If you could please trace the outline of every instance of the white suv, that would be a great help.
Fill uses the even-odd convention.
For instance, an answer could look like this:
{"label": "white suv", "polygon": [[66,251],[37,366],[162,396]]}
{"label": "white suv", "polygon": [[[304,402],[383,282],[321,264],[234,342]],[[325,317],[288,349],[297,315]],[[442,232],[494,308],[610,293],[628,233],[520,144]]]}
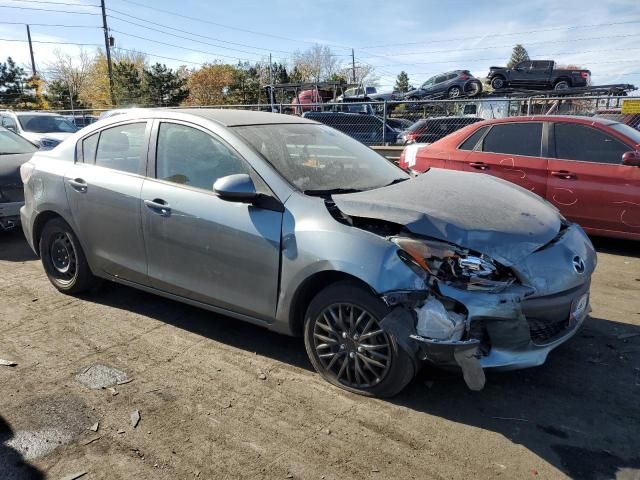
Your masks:
{"label": "white suv", "polygon": [[60,115],[52,113],[24,111],[26,112],[2,111],[0,114],[0,125],[14,132],[39,146],[43,150],[50,150],[79,129],[74,124],[64,117]]}

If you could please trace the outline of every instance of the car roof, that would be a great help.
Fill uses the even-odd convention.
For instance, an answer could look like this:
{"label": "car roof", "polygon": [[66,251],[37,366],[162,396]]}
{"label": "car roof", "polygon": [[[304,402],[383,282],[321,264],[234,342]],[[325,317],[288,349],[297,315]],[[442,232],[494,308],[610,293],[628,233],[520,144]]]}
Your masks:
{"label": "car roof", "polygon": [[55,116],[57,117],[62,116],[61,114],[52,112],[30,111],[14,111],[10,113],[14,113],[16,115],[20,115],[41,116]]}
{"label": "car roof", "polygon": [[587,124],[593,124],[610,125],[618,122],[604,118],[572,115],[536,115],[532,116],[509,117],[497,119],[491,119],[475,124],[476,126],[481,125],[504,123],[516,123],[534,121],[561,122],[565,122]]}
{"label": "car roof", "polygon": [[121,109],[122,113],[117,115],[112,115],[101,119],[84,128],[83,132],[88,132],[87,128],[92,127],[91,130],[97,130],[108,125],[130,120],[158,119],[193,120],[193,117],[198,117],[204,120],[213,122],[226,127],[278,124],[319,124],[314,121],[305,119],[298,116],[256,111],[232,109],[198,108],[133,108],[128,111]]}

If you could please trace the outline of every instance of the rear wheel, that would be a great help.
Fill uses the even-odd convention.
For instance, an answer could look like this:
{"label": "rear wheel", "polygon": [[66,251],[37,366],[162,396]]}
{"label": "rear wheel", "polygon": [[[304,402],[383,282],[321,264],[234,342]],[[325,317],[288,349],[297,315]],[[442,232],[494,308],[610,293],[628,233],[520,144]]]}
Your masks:
{"label": "rear wheel", "polygon": [[317,295],[309,305],[305,321],[305,346],[310,359],[315,369],[329,382],[352,392],[370,396],[389,397],[399,393],[414,376],[414,369],[412,360],[380,326],[380,322],[390,311],[382,301],[360,286],[351,282],[340,282],[326,288]]}
{"label": "rear wheel", "polygon": [[47,222],[42,231],[39,244],[40,257],[46,273],[50,281],[59,291],[69,294],[77,294],[88,290],[96,284],[96,279],[91,272],[83,251],[76,236],[70,226],[60,218],[56,218]]}
{"label": "rear wheel", "polygon": [[565,80],[559,80],[554,86],[554,90],[558,91],[559,90],[564,90],[570,88],[570,84],[569,81]]}

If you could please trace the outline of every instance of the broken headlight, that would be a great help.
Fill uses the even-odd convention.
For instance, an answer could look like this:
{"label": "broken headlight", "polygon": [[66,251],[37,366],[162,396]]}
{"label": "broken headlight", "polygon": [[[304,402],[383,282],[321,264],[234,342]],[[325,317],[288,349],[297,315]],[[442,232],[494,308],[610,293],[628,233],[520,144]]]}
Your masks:
{"label": "broken headlight", "polygon": [[401,259],[416,273],[426,280],[430,277],[446,283],[458,288],[469,290],[500,291],[513,283],[517,279],[510,270],[496,262],[488,256],[443,242],[427,240],[421,240],[405,237],[394,237],[389,239],[401,249],[397,252]]}

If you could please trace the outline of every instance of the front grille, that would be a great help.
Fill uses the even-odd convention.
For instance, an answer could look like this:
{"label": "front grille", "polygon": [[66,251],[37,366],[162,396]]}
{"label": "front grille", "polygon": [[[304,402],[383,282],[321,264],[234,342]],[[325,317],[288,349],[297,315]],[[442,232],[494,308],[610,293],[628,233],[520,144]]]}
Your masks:
{"label": "front grille", "polygon": [[570,327],[570,320],[567,318],[560,320],[552,321],[533,318],[527,318],[527,320],[529,327],[531,339],[535,344],[544,344],[553,340],[563,332]]}

